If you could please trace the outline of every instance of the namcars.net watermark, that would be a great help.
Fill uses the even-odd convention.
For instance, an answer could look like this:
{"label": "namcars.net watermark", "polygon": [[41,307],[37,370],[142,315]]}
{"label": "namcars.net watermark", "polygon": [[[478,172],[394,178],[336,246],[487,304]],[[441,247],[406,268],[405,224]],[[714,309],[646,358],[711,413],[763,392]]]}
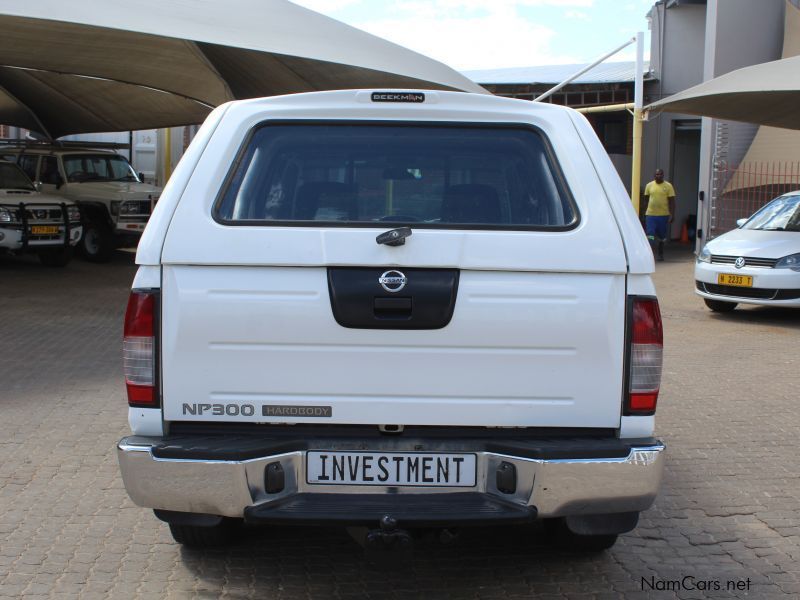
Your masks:
{"label": "namcars.net watermark", "polygon": [[641,587],[642,591],[699,591],[703,592],[722,591],[732,592],[735,591],[749,591],[751,586],[751,580],[749,577],[745,579],[732,579],[728,580],[710,579],[706,579],[691,575],[687,575],[679,579],[659,579],[654,576],[646,577],[641,577]]}

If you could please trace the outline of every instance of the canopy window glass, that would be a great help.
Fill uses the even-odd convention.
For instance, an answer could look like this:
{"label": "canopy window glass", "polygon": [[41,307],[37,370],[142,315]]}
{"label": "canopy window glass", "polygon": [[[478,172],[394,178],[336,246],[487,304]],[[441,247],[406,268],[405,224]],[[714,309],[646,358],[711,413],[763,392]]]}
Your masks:
{"label": "canopy window glass", "polygon": [[244,222],[258,224],[376,224],[409,224],[423,227],[518,228],[569,228],[576,223],[577,213],[542,134],[529,128],[464,127],[393,125],[265,125],[254,131],[218,201],[216,217],[223,222]]}

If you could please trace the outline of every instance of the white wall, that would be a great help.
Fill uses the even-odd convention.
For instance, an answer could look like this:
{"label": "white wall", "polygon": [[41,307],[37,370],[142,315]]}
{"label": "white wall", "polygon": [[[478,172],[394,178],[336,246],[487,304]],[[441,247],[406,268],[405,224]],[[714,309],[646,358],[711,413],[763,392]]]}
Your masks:
{"label": "white wall", "polygon": [[[667,10],[664,4],[656,4],[651,12],[651,65],[655,64],[657,81],[646,84],[646,104],[674,94],[703,81],[703,57],[705,42],[706,18],[706,5],[680,5]],[[673,171],[672,155],[674,121],[692,119],[696,117],[674,113],[661,113],[653,116],[643,127],[643,150],[642,177],[643,185],[650,180],[655,170],[661,167],[669,180]]]}
{"label": "white wall", "polygon": [[[786,0],[708,0],[705,36],[706,40],[703,59],[705,81],[739,68],[781,58]],[[713,120],[703,117],[701,136],[699,187],[705,198],[704,202],[698,201],[698,228],[707,233],[710,214],[710,197],[712,186],[713,159],[715,146]],[[744,154],[757,129],[752,124],[730,123],[728,127],[729,137],[737,142],[730,149],[732,153],[730,160],[740,159]],[[697,248],[701,247],[705,240],[698,237]]]}

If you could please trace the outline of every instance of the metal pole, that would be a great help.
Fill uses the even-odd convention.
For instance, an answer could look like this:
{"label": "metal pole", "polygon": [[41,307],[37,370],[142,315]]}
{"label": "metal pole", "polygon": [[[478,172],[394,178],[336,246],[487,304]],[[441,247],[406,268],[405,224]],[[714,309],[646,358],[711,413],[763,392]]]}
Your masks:
{"label": "metal pole", "polygon": [[584,114],[589,113],[614,112],[625,111],[630,111],[634,109],[634,103],[623,103],[619,104],[615,104],[584,107],[575,109],[576,111]]}
{"label": "metal pole", "polygon": [[571,76],[554,87],[548,90],[533,100],[536,101],[541,101],[545,99],[596,66],[636,41],[636,37],[635,36],[610,52],[604,55],[587,66],[575,73]]}
{"label": "metal pole", "polygon": [[172,170],[172,143],[171,128],[167,126],[165,133],[165,142],[164,171],[164,185],[169,180]]}
{"label": "metal pole", "polygon": [[634,209],[638,217],[640,209],[641,160],[642,140],[642,130],[643,122],[642,118],[643,96],[643,78],[644,58],[643,33],[638,31],[634,39],[637,45],[636,54],[636,64],[634,98],[632,154],[631,198]]}

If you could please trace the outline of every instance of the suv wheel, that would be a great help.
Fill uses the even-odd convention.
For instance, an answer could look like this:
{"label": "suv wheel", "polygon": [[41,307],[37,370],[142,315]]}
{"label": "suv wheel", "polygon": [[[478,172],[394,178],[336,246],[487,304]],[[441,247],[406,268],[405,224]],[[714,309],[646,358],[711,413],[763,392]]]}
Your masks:
{"label": "suv wheel", "polygon": [[549,538],[556,547],[568,551],[586,553],[594,553],[601,552],[610,548],[614,545],[618,538],[618,534],[583,535],[572,532],[567,525],[565,519],[561,518],[556,518],[552,519],[547,519],[545,526]]}
{"label": "suv wheel", "polygon": [[709,309],[715,312],[729,312],[733,311],[737,307],[737,303],[722,301],[715,300],[704,298],[704,302]]}
{"label": "suv wheel", "polygon": [[43,265],[51,267],[64,267],[69,263],[72,257],[72,247],[61,247],[63,248],[42,251],[38,255],[40,261]]}
{"label": "suv wheel", "polygon": [[106,262],[110,260],[113,249],[113,238],[112,233],[106,225],[94,219],[88,222],[84,225],[83,234],[80,243],[81,250],[84,257],[91,262]]}

